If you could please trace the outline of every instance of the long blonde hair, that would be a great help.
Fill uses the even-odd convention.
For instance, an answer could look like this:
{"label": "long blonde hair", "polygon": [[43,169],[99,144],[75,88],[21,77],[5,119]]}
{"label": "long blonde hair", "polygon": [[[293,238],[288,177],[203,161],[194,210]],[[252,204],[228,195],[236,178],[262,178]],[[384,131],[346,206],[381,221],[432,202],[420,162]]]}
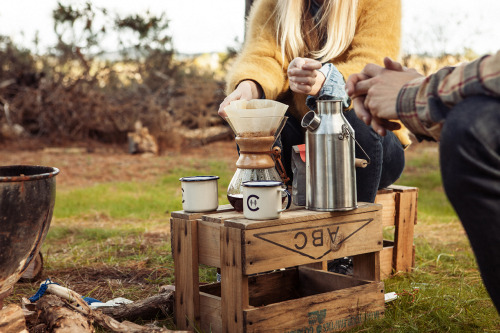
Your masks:
{"label": "long blonde hair", "polygon": [[304,31],[306,17],[306,13],[312,0],[277,0],[277,39],[281,47],[282,55],[290,59],[297,57],[309,56],[323,62],[328,61],[338,56],[348,48],[354,37],[356,26],[356,18],[357,0],[325,0],[320,10],[320,16],[313,28],[316,31],[324,31],[327,36],[321,36],[323,42],[319,50],[307,50],[305,40],[308,34],[312,33],[313,31]]}

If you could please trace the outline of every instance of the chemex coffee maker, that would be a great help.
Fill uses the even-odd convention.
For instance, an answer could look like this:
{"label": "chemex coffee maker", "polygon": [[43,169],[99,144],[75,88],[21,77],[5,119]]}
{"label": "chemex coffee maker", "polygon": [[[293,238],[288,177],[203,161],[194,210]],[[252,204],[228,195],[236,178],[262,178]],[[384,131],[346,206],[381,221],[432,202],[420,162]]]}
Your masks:
{"label": "chemex coffee maker", "polygon": [[275,166],[275,161],[272,156],[273,152],[273,144],[283,128],[287,119],[284,115],[288,107],[287,105],[275,101],[263,99],[249,100],[251,101],[241,100],[231,102],[225,109],[227,115],[226,120],[230,125],[236,136],[236,142],[239,147],[239,158],[236,163],[237,169],[228,187],[227,196],[230,203],[236,210],[241,212],[243,209],[243,183],[248,181],[265,180],[283,181]]}

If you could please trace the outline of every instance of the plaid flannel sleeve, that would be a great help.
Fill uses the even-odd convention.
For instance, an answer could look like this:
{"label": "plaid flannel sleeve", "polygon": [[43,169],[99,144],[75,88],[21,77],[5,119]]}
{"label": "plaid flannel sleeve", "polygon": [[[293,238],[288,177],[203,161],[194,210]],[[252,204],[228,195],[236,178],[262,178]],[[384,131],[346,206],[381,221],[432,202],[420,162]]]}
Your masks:
{"label": "plaid flannel sleeve", "polygon": [[467,97],[481,95],[496,97],[500,97],[500,51],[497,54],[480,58],[472,62],[455,67],[446,67],[425,78],[420,78],[409,82],[400,90],[397,101],[397,113],[404,125],[420,139],[428,139],[439,140],[441,129],[448,113],[452,107]]}

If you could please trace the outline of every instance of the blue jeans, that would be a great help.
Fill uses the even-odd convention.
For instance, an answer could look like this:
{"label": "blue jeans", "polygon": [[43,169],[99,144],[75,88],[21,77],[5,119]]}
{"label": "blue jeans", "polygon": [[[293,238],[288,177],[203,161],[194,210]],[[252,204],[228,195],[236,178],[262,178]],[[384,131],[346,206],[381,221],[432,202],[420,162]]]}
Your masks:
{"label": "blue jeans", "polygon": [[[363,202],[373,202],[378,189],[386,187],[394,183],[400,176],[404,168],[404,150],[401,144],[395,135],[391,131],[384,137],[380,136],[358,118],[353,110],[344,113],[344,115],[353,128],[355,133],[356,140],[370,157],[371,163],[365,168],[356,168],[357,200]],[[280,137],[276,143],[282,147],[282,158],[288,177],[293,178],[291,166],[292,146],[302,144],[305,142],[304,130],[301,126],[300,121],[289,114],[285,114],[289,117]],[[355,153],[356,158],[367,159],[357,145]]]}
{"label": "blue jeans", "polygon": [[498,311],[500,312],[500,129],[500,101],[489,97],[480,96],[468,98],[448,112],[441,134],[440,151],[440,160],[443,184],[447,196],[458,215],[467,234],[481,273],[483,281]]}

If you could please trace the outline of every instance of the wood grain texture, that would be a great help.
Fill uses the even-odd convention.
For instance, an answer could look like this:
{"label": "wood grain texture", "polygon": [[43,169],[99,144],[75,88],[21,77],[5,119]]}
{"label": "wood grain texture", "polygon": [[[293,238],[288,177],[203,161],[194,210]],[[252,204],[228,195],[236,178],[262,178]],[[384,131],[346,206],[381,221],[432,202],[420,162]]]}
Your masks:
{"label": "wood grain texture", "polygon": [[334,283],[335,279],[339,278],[337,274],[319,271],[314,271],[313,275],[318,272],[324,274],[314,277],[309,275],[309,279],[304,279],[304,283],[309,283],[312,289],[315,282],[323,281],[322,286],[328,285],[333,286],[340,284],[349,286],[343,289],[331,289],[308,296],[244,310],[246,332],[263,332],[271,330],[280,331],[289,331],[300,330],[313,332],[338,330],[352,327],[362,323],[367,319],[380,318],[384,316],[384,286],[382,282],[360,281],[348,278],[344,282]]}
{"label": "wood grain texture", "polygon": [[396,203],[397,207],[396,216],[396,224],[394,242],[395,242],[395,246],[394,259],[393,257],[395,271],[410,271],[414,265],[413,256],[413,248],[414,226],[416,224],[417,212],[417,191],[406,191],[398,193]]}
{"label": "wood grain texture", "polygon": [[50,331],[56,333],[65,333],[94,332],[91,320],[80,313],[67,308],[63,300],[54,295],[47,295],[36,302],[36,309],[40,312],[44,322],[46,322]]}
{"label": "wood grain texture", "polygon": [[216,211],[210,212],[205,212],[193,213],[182,211],[175,211],[171,213],[171,217],[174,218],[182,219],[187,220],[194,220],[202,218],[202,216],[213,214],[218,214],[222,212],[231,211],[233,211],[233,207],[231,205],[227,204],[228,205],[220,205]]}
{"label": "wood grain texture", "polygon": [[[263,228],[244,230],[244,251],[245,255],[244,274],[253,274],[282,268],[321,262],[338,258],[372,252],[382,251],[383,239],[380,215],[380,210],[361,213],[338,216],[327,214],[328,218],[318,220],[314,219],[301,222],[294,221],[303,221],[304,216],[298,217],[294,220],[288,219],[289,223],[273,225]],[[311,216],[308,212],[304,212],[305,217]]]}
{"label": "wood grain texture", "polygon": [[[224,224],[225,226],[230,227],[248,230],[282,225],[286,225],[293,223],[305,222],[333,218],[337,218],[375,211],[382,209],[382,206],[377,204],[360,202],[358,204],[358,208],[350,211],[338,212],[324,212],[308,210],[303,208],[295,210],[287,210],[282,213],[280,219],[266,220],[248,220],[244,218],[242,214],[232,217],[221,215],[219,222]],[[217,215],[212,215],[210,216],[204,217],[204,220],[217,220]]]}
{"label": "wood grain texture", "polygon": [[242,231],[238,229],[224,227],[221,231],[221,304],[222,326],[223,332],[231,333],[236,332],[243,332],[243,309],[247,309],[249,304],[248,283],[248,277],[243,275],[242,244]]}
{"label": "wood grain texture", "polygon": [[382,226],[385,227],[390,226],[394,226],[395,222],[396,208],[395,204],[396,198],[396,194],[392,189],[388,192],[382,192],[384,193],[377,192],[377,195],[375,199],[375,203],[383,205],[382,212]]}
{"label": "wood grain texture", "polygon": [[14,304],[10,304],[0,309],[0,332],[26,333],[29,331],[26,328],[26,324],[24,315],[23,311],[20,306]]}
{"label": "wood grain texture", "polygon": [[[384,241],[384,245],[383,249],[380,253],[380,271],[381,279],[385,279],[390,277],[393,273],[393,260],[394,242],[390,242],[385,240]],[[387,244],[391,243],[391,245]]]}
{"label": "wood grain texture", "polygon": [[193,328],[199,321],[199,283],[197,229],[197,220],[185,220],[176,218],[172,218],[172,230],[174,235],[175,249],[173,252],[176,290],[175,295],[175,317],[177,327],[181,329]]}
{"label": "wood grain texture", "polygon": [[200,291],[200,326],[203,332],[222,332],[222,326],[221,303],[221,297],[206,293]]}
{"label": "wood grain texture", "polygon": [[212,223],[200,220],[198,220],[198,249],[199,263],[214,267],[220,267],[220,240],[221,224],[216,223]]}

